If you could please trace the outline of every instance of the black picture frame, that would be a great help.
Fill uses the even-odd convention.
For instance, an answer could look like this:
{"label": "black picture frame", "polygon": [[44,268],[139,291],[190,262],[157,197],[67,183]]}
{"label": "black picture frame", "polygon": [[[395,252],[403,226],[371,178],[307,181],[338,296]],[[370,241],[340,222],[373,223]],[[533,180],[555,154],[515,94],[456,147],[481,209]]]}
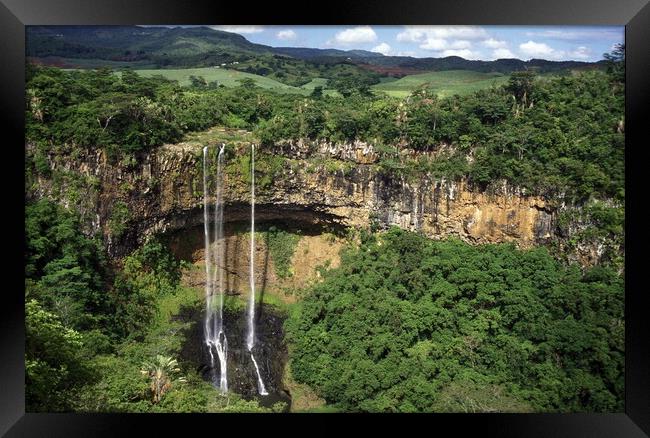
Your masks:
{"label": "black picture frame", "polygon": [[[24,97],[25,25],[88,24],[394,24],[551,25],[625,25],[626,31],[626,296],[625,317],[626,321],[625,414],[435,414],[408,417],[409,426],[415,420],[431,434],[450,426],[456,435],[472,430],[482,435],[560,437],[640,437],[650,435],[650,347],[646,337],[650,329],[643,304],[644,288],[641,280],[644,240],[639,232],[643,217],[641,199],[644,160],[639,156],[647,139],[644,132],[648,119],[644,110],[650,102],[650,19],[649,0],[505,0],[488,2],[462,0],[450,1],[329,1],[318,7],[306,3],[296,4],[209,1],[155,0],[0,0],[0,52],[2,56],[0,90],[0,119],[3,125],[2,171],[6,214],[17,231],[3,233],[17,239],[15,245],[5,244],[6,269],[18,283],[10,288],[5,281],[0,321],[1,357],[0,363],[0,433],[10,436],[110,436],[129,434],[140,430],[148,432],[165,431],[181,422],[192,431],[196,425],[210,429],[224,422],[236,425],[240,433],[249,434],[252,426],[286,433],[306,419],[303,433],[332,429],[335,424],[327,415],[265,416],[263,421],[243,419],[239,416],[187,415],[25,414],[24,391],[24,279],[19,276],[23,272],[24,226],[24,196],[17,181],[23,181],[24,143]],[[369,433],[372,428],[380,429],[392,423],[403,424],[402,418],[394,416],[362,416],[344,414],[346,419],[361,420]],[[274,425],[275,421],[287,421],[287,426]]]}

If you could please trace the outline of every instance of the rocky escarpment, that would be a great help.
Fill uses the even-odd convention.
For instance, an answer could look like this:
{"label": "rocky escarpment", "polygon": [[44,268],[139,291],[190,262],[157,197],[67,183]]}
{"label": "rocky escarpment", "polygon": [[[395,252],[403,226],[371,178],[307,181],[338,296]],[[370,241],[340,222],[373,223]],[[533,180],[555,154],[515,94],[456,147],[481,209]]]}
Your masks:
{"label": "rocky escarpment", "polygon": [[[334,227],[356,226],[382,228],[393,225],[423,233],[432,238],[454,236],[471,243],[514,242],[523,248],[559,239],[555,227],[556,209],[543,198],[526,195],[524,191],[497,181],[486,191],[477,191],[466,182],[437,179],[424,175],[414,180],[383,175],[375,164],[379,156],[372,146],[361,142],[343,145],[321,143],[284,143],[276,145],[272,159],[282,161],[257,187],[256,219],[260,222],[271,220]],[[140,156],[133,163],[111,163],[101,149],[73,159],[50,157],[50,164],[54,177],[37,176],[28,192],[35,197],[47,196],[60,199],[62,203],[75,206],[81,213],[88,233],[99,232],[105,236],[109,251],[114,256],[123,255],[149,235],[194,227],[202,223],[202,144],[164,145]],[[229,147],[225,180],[226,222],[248,221],[250,194],[245,175],[236,164],[249,151],[246,146]],[[264,171],[264,158],[260,156],[259,173]],[[588,253],[583,262],[593,263]]]}

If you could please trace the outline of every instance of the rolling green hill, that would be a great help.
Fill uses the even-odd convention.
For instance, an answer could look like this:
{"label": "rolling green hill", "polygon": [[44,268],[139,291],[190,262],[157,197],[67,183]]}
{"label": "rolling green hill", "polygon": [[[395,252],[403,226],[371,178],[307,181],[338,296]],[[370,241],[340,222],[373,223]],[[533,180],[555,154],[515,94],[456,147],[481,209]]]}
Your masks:
{"label": "rolling green hill", "polygon": [[409,75],[397,80],[388,81],[384,81],[371,87],[373,90],[384,92],[390,96],[397,97],[407,97],[411,92],[419,87],[426,85],[436,91],[440,97],[458,94],[462,95],[471,93],[480,89],[488,88],[493,85],[500,85],[507,82],[508,76],[500,73],[485,73],[463,70],[452,70],[448,71],[430,72],[421,74]]}
{"label": "rolling green hill", "polygon": [[[505,74],[531,68],[539,73],[558,72],[573,69],[603,69],[603,61],[595,63],[572,61],[501,59],[493,61],[467,60],[457,56],[438,58],[417,58],[401,56],[388,56],[362,50],[351,50],[275,47],[252,43],[240,35],[203,26],[198,27],[86,26],[26,26],[26,56],[33,61],[64,68],[129,67],[134,69],[155,68],[194,68],[219,66],[225,63],[231,69],[266,77],[290,86],[300,87],[317,78],[325,78],[337,82],[351,80],[375,85],[382,76],[400,76],[436,71],[464,71]],[[467,84],[475,79],[459,78],[461,84],[458,88],[443,80],[444,87],[451,86],[449,92],[462,92],[473,89]],[[410,85],[405,88],[384,88],[394,95],[403,96]],[[483,85],[475,84],[480,89]]]}
{"label": "rolling green hill", "polygon": [[64,68],[129,67],[135,69],[150,68],[192,68],[220,66],[225,63],[231,69],[267,77],[290,86],[299,87],[316,78],[357,77],[368,79],[379,77],[377,73],[360,67],[340,56],[316,62],[308,61],[277,52],[271,47],[250,42],[240,35],[204,27],[176,28],[129,26],[28,26],[26,33],[26,56],[35,62]]}
{"label": "rolling green hill", "polygon": [[[382,82],[371,87],[374,91],[383,92],[392,97],[406,97],[417,88],[427,84],[438,93],[440,97],[456,94],[465,95],[480,89],[503,84],[507,81],[508,76],[497,73],[484,73],[460,70],[462,71],[455,71],[431,72],[406,76],[400,79],[383,78]],[[180,85],[187,86],[191,84],[190,76],[202,77],[208,82],[216,82],[226,87],[234,87],[240,85],[240,80],[248,78],[254,80],[257,86],[282,93],[291,93],[307,95],[311,93],[316,86],[322,86],[326,95],[339,95],[335,90],[325,89],[327,85],[327,78],[315,78],[301,87],[287,85],[268,77],[225,68],[205,67],[203,68],[171,69],[144,69],[134,70],[137,74],[147,77],[159,75],[171,80],[177,80]]]}
{"label": "rolling green hill", "polygon": [[190,76],[198,76],[202,77],[208,82],[216,81],[221,84],[227,87],[233,87],[241,84],[237,81],[247,78],[254,80],[257,86],[268,89],[273,89],[277,91],[300,92],[300,88],[287,85],[272,79],[262,76],[230,69],[210,67],[205,67],[201,68],[173,69],[149,69],[133,70],[138,74],[145,77],[150,77],[160,75],[171,80],[177,80],[181,86],[191,85]]}
{"label": "rolling green hill", "polygon": [[[138,74],[145,77],[150,77],[159,75],[171,80],[177,80],[181,86],[186,86],[191,84],[190,76],[202,77],[208,82],[216,82],[226,87],[235,87],[241,85],[240,80],[248,78],[254,80],[256,85],[262,88],[271,90],[281,93],[290,93],[307,95],[311,93],[316,86],[322,86],[324,89],[328,80],[324,78],[315,78],[301,87],[297,87],[284,84],[268,77],[225,68],[206,67],[204,68],[172,69],[149,69],[133,70]],[[325,90],[323,94],[330,95],[337,95],[338,93],[334,90]]]}

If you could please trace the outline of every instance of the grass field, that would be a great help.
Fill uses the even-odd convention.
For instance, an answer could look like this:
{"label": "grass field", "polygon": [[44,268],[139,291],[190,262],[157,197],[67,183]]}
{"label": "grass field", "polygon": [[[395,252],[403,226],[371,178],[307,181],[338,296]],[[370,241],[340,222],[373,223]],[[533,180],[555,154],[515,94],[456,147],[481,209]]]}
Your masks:
{"label": "grass field", "polygon": [[[510,76],[499,73],[485,73],[463,70],[453,70],[409,75],[399,79],[391,78],[381,78],[381,83],[371,86],[374,91],[385,93],[392,97],[403,98],[419,87],[426,84],[436,92],[440,98],[456,94],[464,95],[495,85],[505,84]],[[227,87],[235,87],[240,85],[239,80],[247,78],[254,80],[257,86],[277,92],[307,95],[311,94],[315,86],[323,86],[323,95],[341,96],[336,90],[326,89],[327,78],[316,78],[301,87],[290,86],[270,78],[259,75],[224,68],[204,67],[202,68],[168,69],[133,69],[133,71],[145,77],[160,75],[171,80],[177,80],[181,86],[191,85],[190,76],[201,76],[208,82],[216,81]],[[96,67],[93,60],[81,60],[85,63],[83,68],[92,68]],[[116,62],[111,66],[115,68],[123,67],[122,63]]]}
{"label": "grass field", "polygon": [[471,93],[480,89],[488,88],[493,85],[501,85],[508,81],[508,76],[498,73],[485,73],[463,70],[452,70],[448,71],[432,72],[414,75],[409,75],[397,80],[384,82],[372,86],[373,90],[384,92],[393,97],[406,97],[414,90],[422,85],[426,84],[436,92],[439,97],[443,97],[458,94],[462,95]]}
{"label": "grass field", "polygon": [[[238,81],[245,78],[249,78],[255,81],[256,85],[260,87],[282,93],[293,93],[307,95],[311,93],[316,86],[321,86],[325,87],[327,80],[323,78],[315,78],[310,82],[300,87],[290,86],[266,77],[230,69],[208,67],[204,68],[172,69],[136,69],[135,72],[143,76],[148,77],[160,75],[168,79],[179,81],[179,84],[184,86],[191,85],[190,76],[201,76],[208,82],[216,81],[227,87],[233,87],[241,85]],[[339,94],[334,90],[324,90],[324,94],[331,95]]]}
{"label": "grass field", "polygon": [[234,70],[221,68],[206,67],[204,68],[170,69],[136,69],[135,72],[142,76],[148,77],[160,75],[168,79],[179,81],[180,85],[186,86],[191,84],[190,80],[190,76],[201,76],[208,82],[216,81],[227,87],[234,87],[241,84],[237,81],[247,78],[254,80],[257,86],[268,89],[273,89],[277,91],[295,92],[300,93],[300,88],[290,86],[266,77],[262,76]]}

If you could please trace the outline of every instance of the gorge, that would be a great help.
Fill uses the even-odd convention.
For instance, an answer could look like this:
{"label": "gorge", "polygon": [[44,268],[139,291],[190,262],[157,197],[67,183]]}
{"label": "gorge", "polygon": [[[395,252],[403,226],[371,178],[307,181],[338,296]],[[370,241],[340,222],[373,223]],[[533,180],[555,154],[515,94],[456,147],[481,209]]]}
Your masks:
{"label": "gorge", "polygon": [[[436,239],[455,237],[473,244],[512,242],[522,249],[564,241],[556,225],[559,206],[539,196],[531,196],[502,182],[481,191],[462,180],[452,181],[427,177],[416,180],[386,176],[376,168],[377,157],[372,145],[359,142],[348,144],[302,143],[276,144],[273,157],[262,155],[260,175],[256,184],[253,146],[246,142],[222,144],[223,131],[212,129],[208,145],[190,142],[163,146],[139,157],[137,166],[113,165],[101,150],[75,160],[60,161],[54,156],[50,168],[64,178],[40,179],[32,195],[57,199],[65,206],[75,202],[87,234],[101,232],[107,241],[109,254],[118,260],[151,236],[163,234],[177,257],[205,267],[205,280],[190,275],[185,284],[203,286],[206,296],[203,355],[188,345],[183,356],[222,392],[232,390],[247,397],[272,394],[265,403],[290,400],[290,391],[285,380],[286,349],[281,328],[283,316],[262,302],[276,296],[280,301],[295,300],[285,290],[318,281],[318,266],[338,266],[340,240],[348,227],[369,227],[377,229],[396,226]],[[296,274],[289,278],[280,278],[267,241],[255,239],[256,222],[265,233],[272,227],[301,234],[300,243],[289,264]],[[578,252],[575,259],[587,265],[599,262],[599,242]],[[248,297],[245,311],[224,311],[224,299],[238,296]],[[114,233],[115,214],[121,204],[129,211],[122,234]],[[256,283],[261,285],[260,307],[256,315]],[[198,334],[189,336],[187,343],[198,342]]]}
{"label": "gorge", "polygon": [[[195,69],[161,69],[148,76],[123,68],[70,70],[28,63],[26,67],[25,224],[26,405],[31,412],[612,412],[623,410],[625,383],[625,194],[624,45],[591,70],[515,71],[493,83],[468,84],[460,79],[484,74],[433,71],[396,80],[345,62],[318,66],[306,61],[268,64],[275,80],[302,81],[299,87],[267,88],[250,77],[224,84],[197,77]],[[442,93],[438,79],[456,81],[453,94]],[[171,74],[191,74],[189,83],[172,79]],[[384,84],[403,94],[385,94]]]}
{"label": "gorge", "polygon": [[[522,248],[555,243],[561,246],[570,236],[563,235],[557,226],[558,215],[565,210],[575,210],[581,207],[530,195],[501,181],[481,190],[464,180],[452,181],[424,176],[411,180],[383,175],[375,165],[377,158],[372,145],[357,142],[352,144],[296,143],[276,145],[273,168],[258,187],[257,218],[262,221],[287,220],[320,227],[372,226],[382,228],[395,225],[408,230],[418,231],[431,238],[454,236],[472,244],[513,242]],[[203,145],[189,142],[164,146],[138,157],[138,164],[130,167],[110,163],[101,149],[72,161],[53,158],[51,168],[60,175],[58,181],[39,177],[34,186],[33,196],[58,198],[64,205],[76,204],[83,218],[87,235],[99,232],[106,237],[109,253],[116,257],[122,256],[148,236],[158,233],[170,233],[189,229],[202,223],[201,162]],[[230,212],[225,222],[244,220],[250,200],[248,176],[240,173],[242,151],[249,148],[246,143],[226,147],[226,156],[239,157],[225,168],[224,181],[230,186],[223,198]],[[601,240],[580,245],[569,258],[586,265],[597,264],[609,242]],[[113,233],[110,225],[117,221],[124,223],[125,233]],[[213,129],[210,141],[215,145],[223,133]],[[129,213],[123,217],[118,216],[121,206]],[[586,224],[577,223],[574,228],[578,230]]]}

